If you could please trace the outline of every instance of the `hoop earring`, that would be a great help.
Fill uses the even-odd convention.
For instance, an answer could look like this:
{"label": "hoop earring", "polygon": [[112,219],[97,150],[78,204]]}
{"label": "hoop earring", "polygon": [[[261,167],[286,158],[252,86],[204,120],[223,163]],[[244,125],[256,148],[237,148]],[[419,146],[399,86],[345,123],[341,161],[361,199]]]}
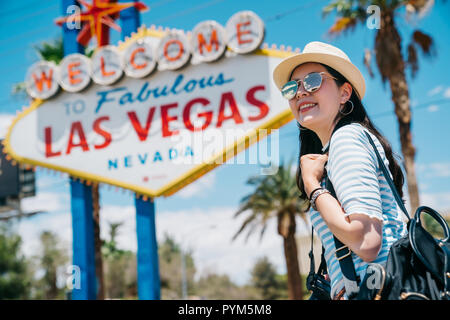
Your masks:
{"label": "hoop earring", "polygon": [[[353,112],[354,109],[354,105],[352,101],[350,100],[346,101],[349,102],[350,102],[351,106],[351,107],[350,111],[349,111],[345,113],[342,112],[342,109],[339,109],[339,113],[344,116],[346,116]],[[344,105],[345,107],[345,104]]]}

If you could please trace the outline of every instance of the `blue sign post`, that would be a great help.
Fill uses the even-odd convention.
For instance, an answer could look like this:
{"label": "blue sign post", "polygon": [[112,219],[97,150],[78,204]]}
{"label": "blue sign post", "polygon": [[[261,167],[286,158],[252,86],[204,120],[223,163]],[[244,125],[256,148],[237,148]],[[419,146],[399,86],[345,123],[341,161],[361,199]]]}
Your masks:
{"label": "blue sign post", "polygon": [[[146,300],[160,300],[160,279],[159,272],[158,249],[156,236],[155,213],[155,208],[154,199],[146,200],[136,195],[135,203],[136,213],[137,249],[137,259],[138,293],[139,299]],[[136,8],[132,7],[120,12],[121,30],[122,41],[126,36],[130,36],[132,32],[136,32],[140,24],[140,16],[139,12]],[[128,0],[121,0],[122,3]]]}
{"label": "blue sign post", "polygon": [[[92,195],[92,188],[82,183],[71,178],[70,182],[71,190],[72,231],[73,233],[73,265],[78,267],[80,271],[80,285],[73,288],[71,298],[75,300],[91,300],[96,299],[97,291],[95,267],[94,233]],[[63,24],[63,45],[64,55],[75,53],[84,53],[84,47],[76,41],[79,30],[75,25],[69,25]],[[69,7],[77,4],[76,0],[62,0],[62,15],[71,14],[68,12]]]}
{"label": "blue sign post", "polygon": [[[121,37],[123,41],[126,36],[130,36],[132,32],[136,32],[140,25],[140,14],[138,10],[134,7],[130,7],[120,12],[121,32]],[[119,2],[128,2],[131,0],[122,0]]]}
{"label": "blue sign post", "polygon": [[135,203],[136,211],[137,247],[138,245],[137,260],[138,286],[138,295],[140,300],[160,300],[160,287],[159,264],[158,258],[155,219],[155,206],[153,198],[146,201],[141,198],[136,197]]}
{"label": "blue sign post", "polygon": [[71,192],[72,230],[73,234],[73,264],[79,268],[80,272],[80,286],[72,289],[72,300],[95,300],[97,296],[97,285],[95,269],[94,230],[92,196],[92,188],[72,179],[70,180]]}
{"label": "blue sign post", "polygon": [[[73,240],[73,263],[80,271],[80,285],[73,288],[72,293],[72,300],[91,300],[97,298],[97,283],[95,267],[94,225],[93,218],[92,188],[72,178],[70,179]],[[148,201],[136,196],[135,204],[136,210],[136,221],[138,250],[137,255],[138,291],[139,299],[160,300],[160,283],[155,221],[155,207],[153,198]],[[84,53],[84,47],[76,40],[81,26],[76,25],[77,21],[73,21],[74,25],[63,23],[63,39],[64,55],[75,53]],[[120,16],[122,32],[122,40],[138,29],[140,22],[139,12],[134,6],[120,12]],[[74,0],[62,0],[63,15],[66,16],[74,12],[67,12],[70,7],[78,3]],[[129,2],[129,0],[122,0],[119,2]]]}

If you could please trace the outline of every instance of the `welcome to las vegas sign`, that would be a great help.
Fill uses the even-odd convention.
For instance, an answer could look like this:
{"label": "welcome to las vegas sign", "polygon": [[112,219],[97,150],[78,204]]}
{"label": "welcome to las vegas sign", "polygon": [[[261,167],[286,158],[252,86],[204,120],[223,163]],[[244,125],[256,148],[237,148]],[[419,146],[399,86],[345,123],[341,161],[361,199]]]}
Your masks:
{"label": "welcome to las vegas sign", "polygon": [[80,179],[114,185],[153,197],[170,195],[234,156],[241,151],[292,119],[288,106],[271,80],[273,70],[279,61],[292,53],[273,49],[260,49],[264,34],[264,24],[254,12],[244,11],[231,16],[225,28],[213,20],[200,23],[189,33],[178,30],[163,31],[141,27],[138,32],[116,46],[100,47],[91,58],[80,54],[67,55],[59,65],[41,61],[31,66],[26,76],[27,90],[35,99],[31,106],[18,115],[9,129],[4,143],[6,151],[18,162],[65,172]]}

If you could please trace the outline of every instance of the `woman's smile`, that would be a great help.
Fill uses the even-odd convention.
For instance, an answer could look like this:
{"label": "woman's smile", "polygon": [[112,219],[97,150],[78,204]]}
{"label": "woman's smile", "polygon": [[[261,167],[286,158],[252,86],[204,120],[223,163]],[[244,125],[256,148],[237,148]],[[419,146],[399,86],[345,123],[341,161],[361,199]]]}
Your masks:
{"label": "woman's smile", "polygon": [[317,103],[305,103],[307,104],[303,103],[305,104],[301,104],[299,108],[300,113],[305,113],[309,111],[317,106]]}

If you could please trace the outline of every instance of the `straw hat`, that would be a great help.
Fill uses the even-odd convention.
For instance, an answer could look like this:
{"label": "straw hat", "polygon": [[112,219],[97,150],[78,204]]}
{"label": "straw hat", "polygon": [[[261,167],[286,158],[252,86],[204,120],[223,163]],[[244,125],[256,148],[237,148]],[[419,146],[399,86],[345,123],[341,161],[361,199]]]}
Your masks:
{"label": "straw hat", "polygon": [[321,63],[334,69],[344,76],[350,83],[356,91],[361,100],[364,96],[365,92],[365,81],[363,76],[359,69],[354,65],[343,51],[331,45],[321,42],[314,41],[307,44],[302,53],[294,55],[285,59],[280,63],[278,64],[273,73],[273,78],[276,85],[280,90],[284,84],[290,80],[289,78],[294,68],[303,63],[312,62]]}

